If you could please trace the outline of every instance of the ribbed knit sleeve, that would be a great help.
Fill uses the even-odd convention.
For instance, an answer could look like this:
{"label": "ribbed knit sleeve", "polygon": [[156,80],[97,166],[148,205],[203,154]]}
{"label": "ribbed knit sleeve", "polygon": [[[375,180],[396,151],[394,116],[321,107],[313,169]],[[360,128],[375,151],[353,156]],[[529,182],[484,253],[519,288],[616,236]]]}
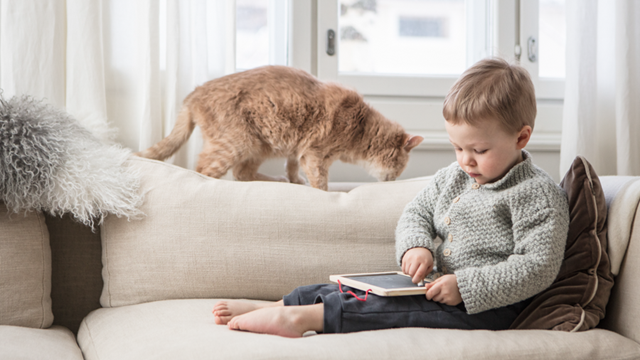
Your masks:
{"label": "ribbed knit sleeve", "polygon": [[398,265],[401,266],[404,253],[411,248],[422,247],[429,249],[432,253],[435,251],[434,240],[437,235],[433,222],[433,217],[437,199],[440,191],[440,185],[445,175],[445,169],[440,169],[431,181],[411,202],[406,205],[397,225],[395,234],[396,244],[396,257]]}
{"label": "ribbed knit sleeve", "polygon": [[512,304],[537,294],[552,284],[559,271],[563,258],[569,223],[568,203],[564,194],[555,184],[532,182],[522,187],[509,198],[514,247],[513,252],[506,260],[492,265],[467,267],[455,271],[460,292],[468,313],[472,314],[495,308]]}

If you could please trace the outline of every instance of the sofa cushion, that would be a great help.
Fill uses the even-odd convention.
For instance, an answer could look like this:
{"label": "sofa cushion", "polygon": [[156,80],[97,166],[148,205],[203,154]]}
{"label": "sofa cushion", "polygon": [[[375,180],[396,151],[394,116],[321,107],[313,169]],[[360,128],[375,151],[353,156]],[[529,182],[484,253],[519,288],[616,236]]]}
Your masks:
{"label": "sofa cushion", "polygon": [[327,192],[301,185],[272,182],[241,182],[215,179],[165,163],[136,157],[130,163],[142,173],[141,186],[146,195],[141,210],[147,215],[142,221],[108,216],[101,228],[104,286],[100,302],[104,308],[159,300],[189,298],[242,298],[277,300],[300,285],[328,282],[330,274],[396,270],[394,230],[404,207],[428,182],[430,178],[367,184],[346,192]]}
{"label": "sofa cushion", "polygon": [[34,211],[24,214],[9,213],[4,204],[0,201],[0,325],[11,325],[35,328],[46,328],[51,326],[53,319],[51,297],[51,252],[49,244],[49,236],[43,213]]}
{"label": "sofa cushion", "polygon": [[564,258],[559,274],[553,284],[546,290],[534,297],[533,301],[512,324],[512,328],[521,329],[547,329],[569,331],[587,330],[595,327],[604,316],[613,283],[609,259],[607,253],[607,208],[604,194],[598,178],[593,168],[585,158],[579,156],[575,159],[560,185],[567,193],[569,201],[570,223]]}
{"label": "sofa cushion", "polygon": [[113,308],[98,309],[90,314],[81,325],[78,336],[78,342],[87,360],[170,359],[320,359],[419,359],[517,359],[563,360],[578,359],[636,359],[640,349],[639,344],[611,331],[599,329],[576,333],[556,332],[540,330],[477,331],[417,328],[408,328],[341,334],[311,335],[298,339],[230,330],[224,325],[215,325],[211,311],[217,300],[194,299],[190,300],[170,300]]}
{"label": "sofa cushion", "polygon": [[60,326],[56,326],[46,329],[36,329],[14,326],[0,326],[0,359],[23,360],[83,360],[83,356],[74,336],[70,330]]}

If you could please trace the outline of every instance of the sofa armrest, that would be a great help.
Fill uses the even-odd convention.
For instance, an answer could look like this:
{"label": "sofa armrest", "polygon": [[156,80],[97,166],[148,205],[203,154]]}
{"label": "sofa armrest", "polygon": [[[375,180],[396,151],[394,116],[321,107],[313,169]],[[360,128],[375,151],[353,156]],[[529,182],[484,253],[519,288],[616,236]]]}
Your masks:
{"label": "sofa armrest", "polygon": [[637,278],[640,278],[640,213],[636,206],[635,214],[631,230],[630,237],[626,253],[621,264],[619,273],[616,279],[607,308],[607,312],[600,326],[613,331],[632,339],[640,343],[640,283]]}

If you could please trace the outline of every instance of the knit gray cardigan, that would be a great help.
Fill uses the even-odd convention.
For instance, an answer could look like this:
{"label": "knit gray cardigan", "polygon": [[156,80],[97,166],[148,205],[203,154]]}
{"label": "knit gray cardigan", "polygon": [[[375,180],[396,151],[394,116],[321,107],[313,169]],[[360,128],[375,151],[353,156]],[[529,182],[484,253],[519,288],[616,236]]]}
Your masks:
{"label": "knit gray cardigan", "polygon": [[[456,275],[459,290],[468,313],[472,314],[516,303],[537,294],[551,285],[558,273],[563,259],[569,223],[569,212],[566,194],[547,173],[533,164],[529,153],[523,150],[524,160],[515,166],[501,179],[493,183],[480,185],[463,171],[457,162],[438,171],[431,182],[406,206],[396,228],[396,256],[399,265],[405,252],[413,247],[423,247],[432,251],[439,272]],[[435,249],[435,240],[437,235],[443,242]]]}

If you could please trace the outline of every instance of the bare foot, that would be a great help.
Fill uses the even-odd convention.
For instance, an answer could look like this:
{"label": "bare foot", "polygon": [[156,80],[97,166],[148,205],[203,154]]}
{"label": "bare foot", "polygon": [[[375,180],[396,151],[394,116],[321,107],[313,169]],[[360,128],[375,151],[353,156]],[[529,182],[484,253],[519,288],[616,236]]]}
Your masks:
{"label": "bare foot", "polygon": [[233,330],[238,330],[270,334],[293,338],[300,337],[307,331],[322,331],[323,327],[323,304],[314,304],[316,305],[277,307],[267,307],[246,313],[243,315],[235,317],[228,323],[228,327]]}
{"label": "bare foot", "polygon": [[239,300],[228,300],[226,301],[220,301],[214,305],[213,311],[215,322],[216,324],[223,325],[227,324],[230,320],[236,316],[240,315],[265,307],[282,305],[281,302],[271,303],[257,303]]}

